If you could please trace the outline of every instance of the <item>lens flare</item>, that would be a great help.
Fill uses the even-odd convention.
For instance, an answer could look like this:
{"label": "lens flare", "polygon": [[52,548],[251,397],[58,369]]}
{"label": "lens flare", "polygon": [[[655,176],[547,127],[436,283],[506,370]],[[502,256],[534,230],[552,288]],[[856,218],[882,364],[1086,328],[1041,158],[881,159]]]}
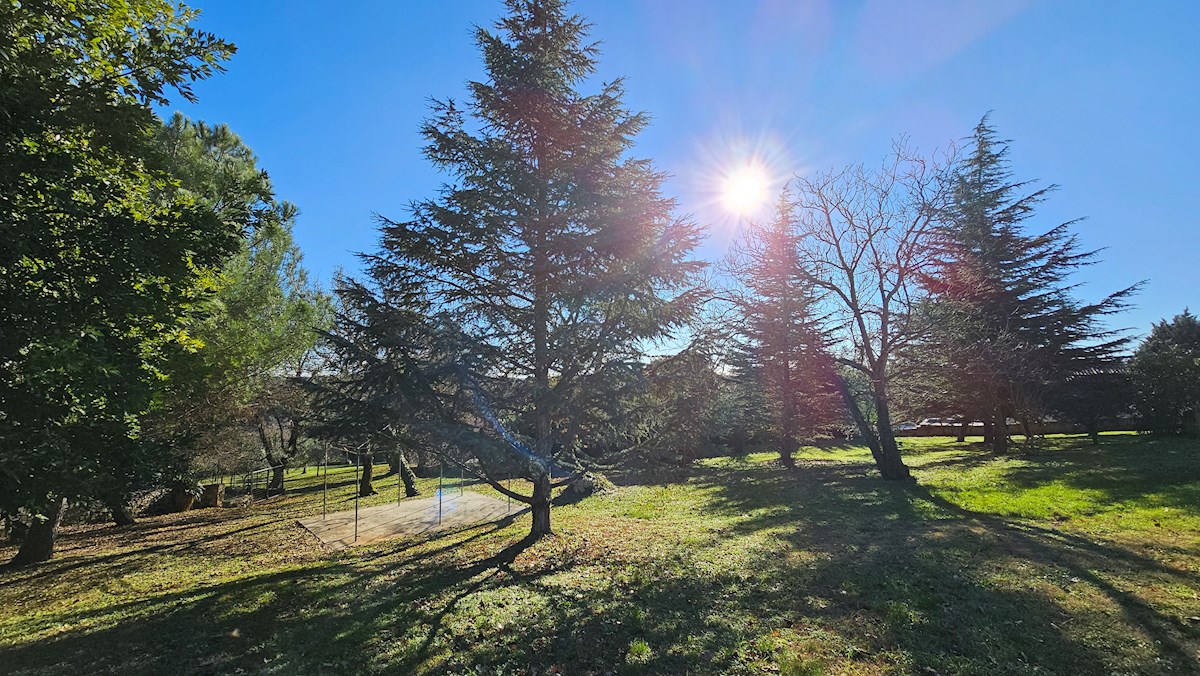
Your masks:
{"label": "lens flare", "polygon": [[722,187],[722,202],[727,210],[738,216],[751,216],[762,210],[770,198],[771,180],[764,168],[753,164],[747,164],[733,169],[726,174]]}

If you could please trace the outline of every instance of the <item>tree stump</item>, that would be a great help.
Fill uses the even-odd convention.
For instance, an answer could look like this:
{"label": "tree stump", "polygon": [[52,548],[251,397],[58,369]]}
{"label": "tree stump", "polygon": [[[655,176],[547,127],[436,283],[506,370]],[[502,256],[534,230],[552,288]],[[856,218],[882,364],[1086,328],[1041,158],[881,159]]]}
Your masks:
{"label": "tree stump", "polygon": [[197,500],[196,494],[187,488],[173,488],[168,496],[173,512],[183,512],[191,510],[194,506]]}
{"label": "tree stump", "polygon": [[220,483],[204,484],[199,504],[200,508],[218,508],[223,506],[225,486]]}

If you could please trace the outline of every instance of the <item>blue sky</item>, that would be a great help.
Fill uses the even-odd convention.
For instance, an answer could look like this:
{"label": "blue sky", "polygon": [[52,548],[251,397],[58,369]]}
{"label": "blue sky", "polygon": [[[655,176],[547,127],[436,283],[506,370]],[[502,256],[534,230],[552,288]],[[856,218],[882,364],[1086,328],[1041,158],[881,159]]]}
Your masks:
{"label": "blue sky", "polygon": [[[1157,319],[1200,306],[1200,222],[1195,203],[1200,185],[1200,40],[1200,2],[942,0],[845,2],[829,0],[685,1],[577,0],[572,7],[594,23],[593,37],[603,43],[599,78],[627,77],[628,105],[651,113],[653,124],[641,137],[636,151],[673,175],[667,190],[710,231],[700,255],[715,260],[736,234],[737,222],[718,204],[715,178],[750,152],[765,156],[778,176],[858,162],[878,163],[900,133],[927,153],[965,135],[988,110],[1002,137],[1014,140],[1011,156],[1016,177],[1061,185],[1030,226],[1047,229],[1065,220],[1087,217],[1075,228],[1086,248],[1106,248],[1102,262],[1080,274],[1082,296],[1090,300],[1143,279],[1148,282],[1134,310],[1114,322],[1143,332]],[[489,25],[503,12],[500,0],[429,2],[363,1],[347,2],[191,0],[204,13],[198,25],[237,43],[239,50],[225,73],[196,86],[199,104],[176,106],[190,117],[229,124],[256,151],[282,197],[300,205],[296,235],[310,269],[324,282],[338,266],[354,270],[354,252],[375,247],[373,211],[402,218],[408,201],[432,194],[442,180],[421,158],[418,130],[430,97],[463,98],[465,81],[484,77],[470,26]]]}

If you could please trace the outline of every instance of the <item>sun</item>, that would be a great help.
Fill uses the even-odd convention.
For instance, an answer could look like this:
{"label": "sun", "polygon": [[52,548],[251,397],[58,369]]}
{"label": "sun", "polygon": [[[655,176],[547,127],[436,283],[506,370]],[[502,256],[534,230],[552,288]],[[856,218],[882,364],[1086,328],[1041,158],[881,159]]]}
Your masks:
{"label": "sun", "polygon": [[761,167],[751,164],[745,164],[730,171],[725,175],[722,187],[722,200],[726,209],[739,216],[750,216],[759,212],[766,204],[769,199],[770,181],[766,171]]}

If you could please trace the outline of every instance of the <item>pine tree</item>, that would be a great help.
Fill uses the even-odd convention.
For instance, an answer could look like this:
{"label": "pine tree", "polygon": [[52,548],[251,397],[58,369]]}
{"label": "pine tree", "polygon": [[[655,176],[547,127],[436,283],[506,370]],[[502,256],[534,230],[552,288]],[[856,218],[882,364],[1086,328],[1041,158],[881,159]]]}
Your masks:
{"label": "pine tree", "polygon": [[969,152],[956,170],[954,193],[937,240],[940,262],[927,284],[939,300],[934,309],[940,329],[935,340],[964,389],[958,400],[973,402],[967,414],[980,413],[991,423],[993,448],[998,452],[1007,449],[1009,416],[1026,422],[1044,411],[1052,389],[1061,386],[1074,374],[1108,366],[1128,344],[1127,336],[1103,327],[1104,318],[1125,308],[1136,286],[1114,293],[1093,304],[1082,303],[1071,295],[1079,286],[1069,280],[1079,268],[1095,263],[1098,251],[1082,251],[1072,228],[1078,221],[1065,222],[1037,235],[1028,232],[1025,223],[1056,186],[1051,185],[1022,194],[1033,182],[1013,180],[1008,159],[1008,142],[999,140],[986,115],[974,129]]}
{"label": "pine tree", "polygon": [[604,388],[608,373],[625,374],[641,357],[642,347],[688,319],[697,297],[688,291],[701,264],[687,260],[700,235],[694,223],[673,217],[674,201],[662,195],[663,175],[648,161],[627,156],[648,117],[625,108],[621,80],[602,84],[597,93],[585,95],[578,90],[595,71],[598,49],[587,41],[587,24],[557,0],[508,0],[508,14],[491,30],[479,28],[476,37],[489,77],[469,84],[470,100],[465,109],[452,101],[435,102],[432,117],[423,125],[426,158],[452,178],[435,198],[415,203],[410,221],[382,220],[381,251],[374,261],[376,280],[418,280],[435,314],[446,315],[479,345],[486,366],[470,375],[480,409],[474,416],[496,421],[496,435],[523,434],[530,439],[532,495],[512,495],[532,505],[534,536],[550,532],[549,509],[553,474],[561,477],[575,469],[574,454],[589,441],[575,437],[571,416],[584,414],[580,382]]}
{"label": "pine tree", "polygon": [[[337,308],[331,328],[324,333],[320,349],[326,364],[302,384],[313,397],[313,409],[319,413],[309,433],[351,451],[365,464],[359,493],[371,495],[371,464],[377,452],[397,454],[398,470],[410,496],[417,494],[402,451],[436,444],[436,431],[454,423],[454,396],[461,389],[457,381],[459,365],[470,359],[470,348],[454,341],[455,333],[440,331],[438,322],[428,316],[413,289],[403,284],[381,285],[377,277],[366,283],[340,276],[335,285]],[[368,276],[376,270],[368,266]]]}
{"label": "pine tree", "polygon": [[842,417],[834,378],[832,358],[825,352],[825,336],[814,313],[815,295],[811,279],[801,264],[799,250],[800,237],[792,213],[793,206],[785,192],[780,197],[773,217],[764,224],[749,224],[742,240],[731,253],[728,267],[742,286],[737,298],[740,320],[739,332],[743,338],[741,367],[757,376],[769,408],[773,434],[778,444],[781,462],[787,467],[794,467],[794,456],[801,438],[835,425]]}

